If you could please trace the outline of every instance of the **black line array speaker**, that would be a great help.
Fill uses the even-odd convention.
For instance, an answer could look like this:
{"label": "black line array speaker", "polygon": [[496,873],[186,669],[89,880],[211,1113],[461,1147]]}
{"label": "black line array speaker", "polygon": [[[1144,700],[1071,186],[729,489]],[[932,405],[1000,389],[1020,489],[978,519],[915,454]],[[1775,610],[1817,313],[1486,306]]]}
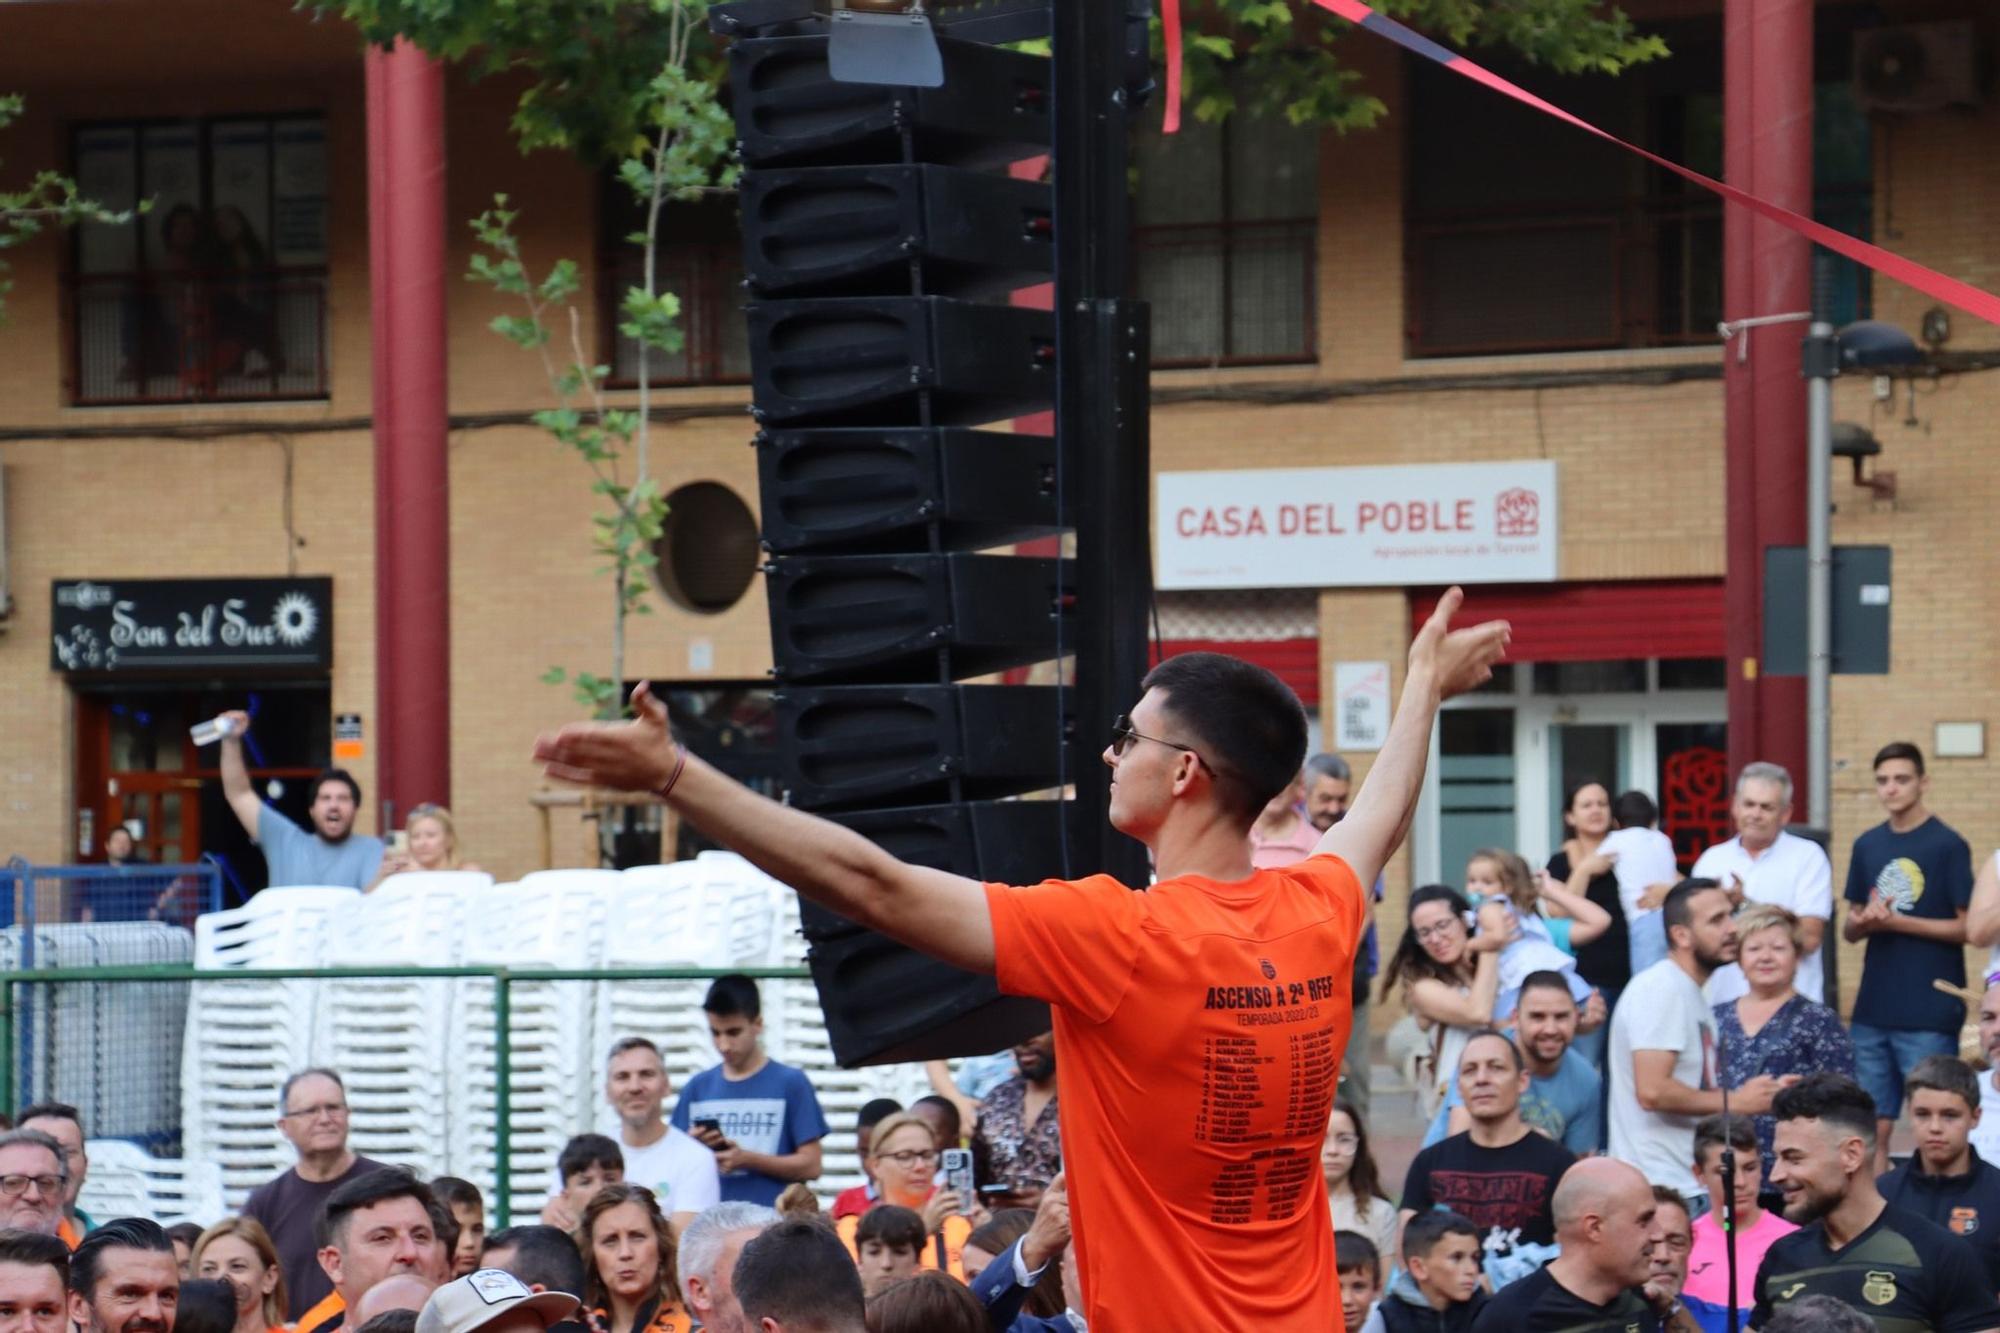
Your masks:
{"label": "black line array speaker", "polygon": [[[902,858],[975,879],[1029,882],[1064,873],[1072,805],[1055,797],[1084,761],[1064,689],[990,678],[1055,660],[1075,650],[1072,562],[1009,548],[1063,532],[1070,502],[1052,438],[1004,429],[1004,422],[1053,409],[1057,374],[1056,317],[1015,298],[1054,274],[1053,193],[1042,172],[1022,166],[1050,151],[1050,62],[1039,55],[943,36],[944,85],[922,89],[839,82],[831,74],[825,25],[788,8],[779,22],[729,24],[731,96],[741,154],[747,312],[776,691],[778,750],[789,801],[850,826]],[[836,1056],[846,1065],[997,1050],[1048,1027],[1046,1007],[1001,996],[992,977],[966,975],[807,903],[808,953]]]}

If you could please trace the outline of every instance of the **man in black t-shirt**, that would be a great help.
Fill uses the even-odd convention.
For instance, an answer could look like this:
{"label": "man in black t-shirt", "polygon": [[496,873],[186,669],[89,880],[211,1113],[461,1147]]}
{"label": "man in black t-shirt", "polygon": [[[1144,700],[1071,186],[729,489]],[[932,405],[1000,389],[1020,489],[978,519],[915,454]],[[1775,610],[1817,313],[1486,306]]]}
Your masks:
{"label": "man in black t-shirt", "polygon": [[1557,1182],[1576,1159],[1565,1147],[1523,1123],[1518,1104],[1530,1081],[1518,1049],[1502,1033],[1488,1028],[1472,1035],[1463,1047],[1458,1073],[1460,1095],[1472,1120],[1471,1127],[1420,1152],[1409,1169],[1403,1200],[1403,1220],[1437,1206],[1463,1214],[1482,1229],[1486,1272],[1496,1290],[1536,1269],[1555,1255],[1555,1229],[1551,1203]]}
{"label": "man in black t-shirt", "polygon": [[1559,1256],[1538,1271],[1505,1288],[1482,1308],[1471,1333],[1698,1333],[1699,1327],[1673,1296],[1663,1293],[1658,1302],[1647,1299],[1642,1286],[1652,1277],[1654,1249],[1665,1240],[1652,1187],[1634,1166],[1602,1157],[1579,1160],[1560,1180],[1551,1202],[1562,1249]]}
{"label": "man in black t-shirt", "polygon": [[1765,1328],[1777,1310],[1808,1295],[1827,1295],[1869,1315],[1884,1330],[1923,1329],[1941,1333],[1989,1333],[2000,1328],[2000,1311],[1974,1252],[1964,1240],[1908,1211],[1888,1205],[1878,1191],[1874,1177],[1876,1106],[1854,1080],[1835,1074],[1815,1074],[1780,1092],[1774,1102],[1776,1159],[1770,1180],[1785,1196],[1785,1216],[1802,1226],[1771,1244],[1758,1270],[1751,1326]]}

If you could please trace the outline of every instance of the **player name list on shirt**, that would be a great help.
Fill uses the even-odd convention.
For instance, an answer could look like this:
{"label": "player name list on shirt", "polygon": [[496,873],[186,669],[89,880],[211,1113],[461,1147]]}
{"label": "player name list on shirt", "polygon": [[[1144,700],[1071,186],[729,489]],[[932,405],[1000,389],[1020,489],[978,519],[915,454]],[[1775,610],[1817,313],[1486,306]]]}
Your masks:
{"label": "player name list on shirt", "polygon": [[[1194,1128],[1196,1141],[1223,1147],[1250,1147],[1249,1155],[1222,1168],[1211,1184],[1211,1221],[1222,1225],[1288,1218],[1295,1212],[1316,1167],[1316,1147],[1328,1114],[1338,1071],[1339,1050],[1316,1002],[1284,1010],[1261,1008],[1256,993],[1267,988],[1252,987],[1223,992],[1229,1000],[1248,999],[1248,1004],[1231,1003],[1209,1007],[1242,1008],[1286,1028],[1207,1037],[1203,1040],[1202,1093]],[[1316,982],[1293,990],[1307,990],[1313,1000],[1321,999]],[[1282,1001],[1286,987],[1268,988]]]}

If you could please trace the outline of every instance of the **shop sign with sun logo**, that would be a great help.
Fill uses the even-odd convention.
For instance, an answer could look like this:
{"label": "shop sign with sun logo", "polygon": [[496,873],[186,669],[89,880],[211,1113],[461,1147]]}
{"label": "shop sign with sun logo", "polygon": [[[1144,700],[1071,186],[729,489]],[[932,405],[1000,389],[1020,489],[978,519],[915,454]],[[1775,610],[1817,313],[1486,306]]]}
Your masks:
{"label": "shop sign with sun logo", "polygon": [[57,580],[52,586],[52,669],[69,674],[94,674],[163,667],[329,668],[331,664],[332,580],[328,578],[164,580],[106,578]]}

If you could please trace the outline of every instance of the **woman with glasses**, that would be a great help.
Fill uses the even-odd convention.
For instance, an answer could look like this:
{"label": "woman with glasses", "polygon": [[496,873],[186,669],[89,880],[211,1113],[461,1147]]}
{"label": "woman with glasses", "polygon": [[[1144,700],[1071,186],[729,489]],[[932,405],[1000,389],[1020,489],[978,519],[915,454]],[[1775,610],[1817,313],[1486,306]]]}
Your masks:
{"label": "woman with glasses", "polygon": [[1467,923],[1472,908],[1461,893],[1447,885],[1431,885],[1417,889],[1411,896],[1406,932],[1385,969],[1381,997],[1385,1003],[1399,982],[1405,985],[1408,1006],[1421,1039],[1412,1057],[1414,1079],[1425,1121],[1434,1120],[1447,1092],[1446,1082],[1458,1068],[1459,1055],[1471,1033],[1492,1024],[1500,980],[1499,951],[1506,941],[1494,931],[1474,937]]}
{"label": "woman with glasses", "polygon": [[[876,1124],[865,1163],[879,1186],[878,1196],[871,1207],[887,1204],[907,1208],[921,1215],[928,1240],[918,1258],[923,1269],[941,1269],[964,1281],[962,1250],[976,1224],[986,1219],[975,1201],[936,1187],[936,1176],[940,1155],[935,1134],[928,1122],[913,1113],[894,1113]],[[838,1220],[836,1229],[851,1251],[856,1251],[860,1215],[849,1215]]]}
{"label": "woman with glasses", "polygon": [[1320,1161],[1329,1199],[1334,1230],[1355,1232],[1372,1240],[1380,1255],[1388,1256],[1392,1265],[1397,1252],[1398,1214],[1396,1206],[1380,1194],[1378,1168],[1370,1150],[1364,1119],[1345,1099],[1335,1101],[1322,1147]]}

